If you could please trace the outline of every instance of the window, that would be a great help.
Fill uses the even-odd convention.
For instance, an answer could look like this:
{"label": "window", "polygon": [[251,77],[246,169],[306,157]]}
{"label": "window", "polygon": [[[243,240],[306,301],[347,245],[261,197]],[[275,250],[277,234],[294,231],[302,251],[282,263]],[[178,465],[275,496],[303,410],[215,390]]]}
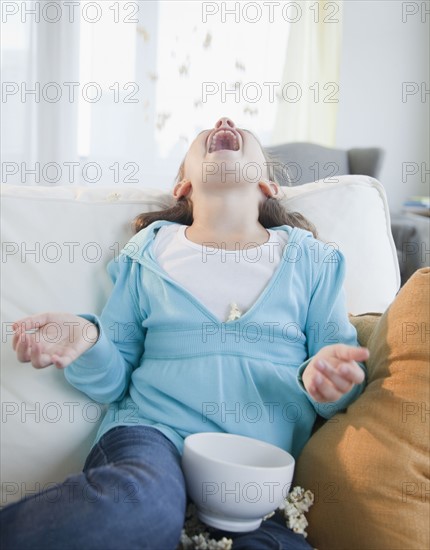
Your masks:
{"label": "window", "polygon": [[[254,22],[236,22],[234,14],[203,19],[203,2],[196,1],[182,2],[164,1],[130,3],[114,22],[114,12],[104,9],[106,22],[93,24],[82,20],[80,38],[80,83],[96,82],[101,96],[100,101],[92,102],[97,88],[87,87],[92,97],[79,101],[79,153],[82,158],[100,163],[107,169],[115,163],[123,183],[170,189],[177,169],[191,142],[198,132],[213,125],[220,116],[229,116],[240,126],[251,128],[263,141],[269,141],[276,114],[278,86],[281,82],[289,24],[284,20],[269,21],[267,15]],[[248,18],[255,19],[256,15],[249,11]]]}
{"label": "window", "polygon": [[[269,10],[260,10],[260,3],[181,1],[121,1],[39,2],[30,0],[26,2],[6,3],[10,12],[2,11],[2,49],[3,89],[11,92],[2,102],[3,127],[2,155],[14,174],[1,179],[6,183],[38,184],[127,185],[170,189],[178,167],[194,137],[202,130],[213,126],[220,116],[230,116],[238,126],[253,130],[263,143],[269,143],[277,111],[288,36],[289,23],[281,17],[270,19]],[[220,5],[237,11],[223,14]],[[79,167],[71,171],[70,166],[79,162]],[[18,174],[25,169],[30,171],[30,175]],[[203,12],[210,5],[212,12]],[[37,96],[30,91],[39,89]]]}

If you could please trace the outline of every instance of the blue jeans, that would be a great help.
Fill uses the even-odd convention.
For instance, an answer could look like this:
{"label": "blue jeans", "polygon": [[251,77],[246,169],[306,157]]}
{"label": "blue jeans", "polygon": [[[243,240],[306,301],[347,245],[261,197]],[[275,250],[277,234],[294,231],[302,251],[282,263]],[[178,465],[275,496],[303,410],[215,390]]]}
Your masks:
{"label": "blue jeans", "polygon": [[[142,426],[118,426],[108,431],[91,450],[87,458],[82,472],[68,476],[64,482],[39,493],[10,504],[1,511],[1,550],[106,550],[175,550],[178,544],[185,517],[187,497],[180,456],[175,446],[160,432],[154,428]],[[275,519],[264,522],[258,530],[243,535],[212,530],[214,539],[224,536],[234,538],[233,550],[271,549],[286,550],[307,550],[311,548],[302,536],[295,534]]]}

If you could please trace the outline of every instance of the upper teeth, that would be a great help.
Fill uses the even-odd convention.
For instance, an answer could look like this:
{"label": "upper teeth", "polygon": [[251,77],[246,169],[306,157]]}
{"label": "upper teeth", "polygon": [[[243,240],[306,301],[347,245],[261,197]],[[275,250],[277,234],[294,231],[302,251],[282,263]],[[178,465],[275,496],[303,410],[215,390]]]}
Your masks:
{"label": "upper teeth", "polygon": [[239,149],[239,145],[238,141],[237,136],[233,131],[229,130],[219,130],[213,135],[209,148],[209,153],[214,151],[213,150],[215,149],[217,140],[220,135],[222,138],[226,137],[227,132],[229,134],[233,137],[233,147],[234,151]]}

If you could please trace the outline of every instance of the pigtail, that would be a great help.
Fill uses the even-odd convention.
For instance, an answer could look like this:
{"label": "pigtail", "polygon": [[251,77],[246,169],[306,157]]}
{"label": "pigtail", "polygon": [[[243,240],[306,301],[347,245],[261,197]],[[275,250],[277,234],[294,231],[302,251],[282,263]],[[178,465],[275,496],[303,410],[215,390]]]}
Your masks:
{"label": "pigtail", "polygon": [[161,211],[143,213],[137,216],[133,221],[133,226],[135,233],[137,233],[155,221],[160,220],[165,220],[179,223],[183,225],[191,225],[193,221],[192,208],[192,204],[191,200],[185,197],[180,197],[174,206]]}
{"label": "pigtail", "polygon": [[315,238],[318,238],[316,227],[300,213],[288,211],[279,199],[270,197],[260,204],[258,221],[263,227],[268,228],[284,225],[288,225],[292,227],[297,227],[311,232]]}

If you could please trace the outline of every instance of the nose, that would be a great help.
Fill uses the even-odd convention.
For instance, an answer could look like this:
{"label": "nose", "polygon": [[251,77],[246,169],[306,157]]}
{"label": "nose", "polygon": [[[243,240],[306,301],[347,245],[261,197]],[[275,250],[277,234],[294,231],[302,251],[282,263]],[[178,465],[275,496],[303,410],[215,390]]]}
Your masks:
{"label": "nose", "polygon": [[231,119],[226,117],[221,117],[215,124],[215,129],[228,128],[235,128],[235,124],[234,123]]}

